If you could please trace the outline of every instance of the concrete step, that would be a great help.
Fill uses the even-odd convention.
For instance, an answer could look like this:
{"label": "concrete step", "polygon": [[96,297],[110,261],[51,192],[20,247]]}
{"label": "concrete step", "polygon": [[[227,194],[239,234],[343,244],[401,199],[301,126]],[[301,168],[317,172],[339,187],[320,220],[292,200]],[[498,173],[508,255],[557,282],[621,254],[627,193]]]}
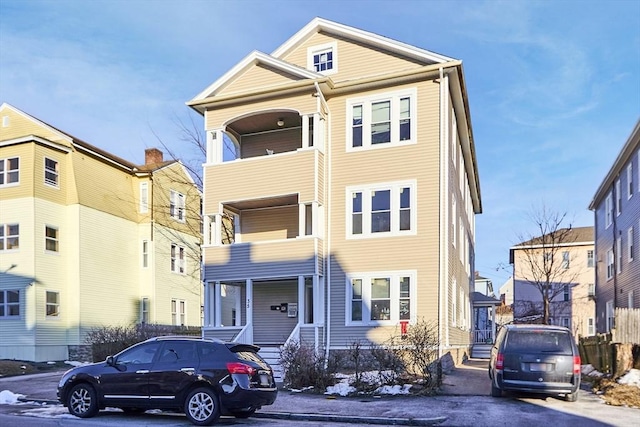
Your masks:
{"label": "concrete step", "polygon": [[280,363],[280,346],[266,346],[260,348],[259,355],[272,367],[274,374],[275,381],[279,383],[283,382],[283,371],[282,367]]}

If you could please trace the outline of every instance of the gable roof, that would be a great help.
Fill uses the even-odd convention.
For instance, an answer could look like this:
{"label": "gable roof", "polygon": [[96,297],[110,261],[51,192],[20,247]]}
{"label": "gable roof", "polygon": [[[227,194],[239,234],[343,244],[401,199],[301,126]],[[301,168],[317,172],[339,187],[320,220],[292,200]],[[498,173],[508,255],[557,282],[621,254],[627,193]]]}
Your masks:
{"label": "gable roof", "polygon": [[589,206],[589,210],[595,210],[605,197],[613,185],[614,181],[619,175],[640,144],[640,119],[639,119],[629,137],[617,157],[612,166],[598,188]]}
{"label": "gable roof", "polygon": [[321,31],[377,47],[432,64],[454,61],[455,59],[426,50],[373,33],[331,21],[318,17],[316,17],[272,53],[272,57],[281,57],[287,54],[313,35]]}
{"label": "gable roof", "polygon": [[[588,226],[587,227],[561,228],[555,231],[565,233],[561,242],[552,242],[552,245],[558,247],[594,244],[594,226]],[[541,247],[543,246],[543,236],[538,236],[531,239],[513,246],[511,250],[517,249]]]}

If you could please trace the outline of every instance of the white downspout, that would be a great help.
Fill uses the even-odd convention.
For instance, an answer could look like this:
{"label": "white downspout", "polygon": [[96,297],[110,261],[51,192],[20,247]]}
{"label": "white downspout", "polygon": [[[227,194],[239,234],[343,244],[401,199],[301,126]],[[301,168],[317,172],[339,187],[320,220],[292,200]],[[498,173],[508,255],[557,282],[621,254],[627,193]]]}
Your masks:
{"label": "white downspout", "polygon": [[440,239],[439,276],[439,292],[440,298],[439,311],[439,338],[438,357],[442,357],[444,352],[443,345],[449,348],[449,329],[448,320],[449,314],[448,305],[448,245],[450,237],[448,224],[449,212],[448,176],[447,172],[448,158],[448,151],[449,145],[447,141],[448,129],[448,79],[445,78],[443,68],[440,68],[440,150],[440,203],[445,205],[439,209],[440,215],[440,236],[446,236]]}

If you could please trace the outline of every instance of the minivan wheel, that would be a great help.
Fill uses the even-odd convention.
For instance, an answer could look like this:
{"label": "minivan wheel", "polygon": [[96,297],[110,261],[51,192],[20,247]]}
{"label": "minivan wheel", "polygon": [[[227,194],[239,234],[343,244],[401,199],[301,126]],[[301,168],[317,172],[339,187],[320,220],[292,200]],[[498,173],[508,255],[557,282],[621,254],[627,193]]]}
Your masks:
{"label": "minivan wheel", "polygon": [[70,391],[67,403],[68,411],[73,415],[82,418],[89,418],[95,416],[99,411],[96,392],[94,388],[90,385],[85,383],[81,383],[74,386]]}
{"label": "minivan wheel", "polygon": [[491,396],[494,397],[502,397],[503,393],[501,389],[497,388],[492,381],[491,388]]}
{"label": "minivan wheel", "polygon": [[565,400],[569,402],[576,402],[578,399],[578,391],[571,393],[567,393],[565,396]]}
{"label": "minivan wheel", "polygon": [[216,394],[211,389],[202,387],[190,392],[185,400],[184,409],[186,416],[192,424],[200,426],[207,426],[213,424],[220,415],[220,411]]}

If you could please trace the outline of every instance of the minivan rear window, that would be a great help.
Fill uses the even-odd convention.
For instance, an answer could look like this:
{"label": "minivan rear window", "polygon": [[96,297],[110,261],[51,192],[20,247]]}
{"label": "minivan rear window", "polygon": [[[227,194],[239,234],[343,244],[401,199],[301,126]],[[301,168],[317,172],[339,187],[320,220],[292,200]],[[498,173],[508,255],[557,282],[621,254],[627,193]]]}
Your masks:
{"label": "minivan rear window", "polygon": [[516,352],[527,352],[532,351],[544,353],[572,354],[572,347],[570,334],[560,331],[538,330],[530,331],[512,331],[508,334],[505,346],[505,351]]}

